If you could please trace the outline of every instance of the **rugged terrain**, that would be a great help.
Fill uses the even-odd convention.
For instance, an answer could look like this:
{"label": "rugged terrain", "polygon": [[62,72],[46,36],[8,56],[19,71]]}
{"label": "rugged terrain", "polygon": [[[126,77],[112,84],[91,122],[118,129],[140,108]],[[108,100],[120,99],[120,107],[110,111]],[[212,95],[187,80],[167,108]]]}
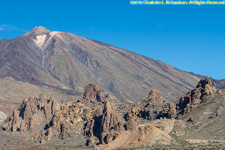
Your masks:
{"label": "rugged terrain", "polygon": [[106,44],[64,32],[53,32],[43,27],[36,27],[27,33],[14,39],[0,40],[0,123],[1,127],[0,136],[0,149],[42,150],[53,149],[102,149],[133,148],[153,148],[158,146],[167,145],[178,147],[215,143],[224,143],[224,134],[225,90],[221,90],[225,87],[225,80],[215,80],[210,78],[179,70],[161,62]]}
{"label": "rugged terrain", "polygon": [[[125,119],[124,116],[129,109],[129,105],[124,104],[110,96],[108,93],[104,92],[97,86],[93,84],[90,84],[85,87],[85,91],[82,99],[64,104],[58,102],[50,97],[43,95],[37,97],[25,99],[20,107],[14,110],[12,116],[7,123],[3,125],[2,129],[5,131],[12,132],[15,136],[19,135],[25,138],[32,143],[52,144],[56,142],[61,145],[62,143],[76,147],[81,145],[99,149],[110,149],[125,146],[124,143],[128,143],[128,147],[132,146],[133,147],[143,145],[150,146],[156,143],[169,144],[173,143],[175,141],[168,134],[172,128],[164,129],[160,129],[159,127],[155,127],[154,123],[144,126],[139,127],[137,119]],[[150,93],[146,100],[147,101],[155,102],[161,99],[160,94],[156,91]],[[174,120],[170,121],[166,121],[170,124],[174,124]],[[124,137],[126,137],[126,139],[122,141],[120,139]],[[155,92],[160,95],[155,96]],[[121,142],[119,143],[115,141],[119,140]],[[137,136],[131,139],[135,135]]]}
{"label": "rugged terrain", "polygon": [[[194,87],[202,76],[179,70],[162,62],[155,60],[133,53],[129,51],[96,41],[81,37],[70,33],[60,32],[53,32],[43,27],[36,27],[22,36],[12,39],[5,39],[0,41],[0,77],[4,78],[9,77],[19,81],[26,82],[42,87],[50,89],[54,89],[64,94],[79,95],[83,93],[84,91],[83,87],[90,83],[94,83],[116,98],[124,102],[137,102],[151,89],[155,89],[161,92],[163,99],[167,101],[173,101]],[[217,83],[222,88],[223,86],[222,81],[217,81]]]}
{"label": "rugged terrain", "polygon": [[[28,148],[47,149],[105,149],[149,147],[160,145],[181,145],[224,143],[224,100],[225,90],[216,89],[216,86],[209,77],[200,80],[196,87],[174,102],[164,102],[159,91],[154,89],[149,91],[149,95],[141,100],[141,101],[131,105],[122,103],[104,91],[94,84],[90,84],[85,87],[83,98],[64,104],[50,97],[43,95],[36,97],[25,99],[20,107],[14,110],[11,116],[2,127],[2,135],[8,136],[12,136],[15,141],[22,144],[22,149]],[[3,142],[1,145],[7,146],[12,150],[12,146]]]}
{"label": "rugged terrain", "polygon": [[1,100],[0,107],[0,111],[4,113],[8,116],[11,115],[11,114],[13,110],[21,105],[22,101],[28,97],[33,97],[38,95],[43,94],[53,97],[59,100],[60,102],[64,103],[75,100],[77,98],[82,97],[82,95],[78,96],[65,94],[60,92],[56,90],[43,88],[32,84],[19,81],[15,80],[12,78],[3,78],[5,79],[0,79],[0,86],[1,84],[0,93],[0,102]]}

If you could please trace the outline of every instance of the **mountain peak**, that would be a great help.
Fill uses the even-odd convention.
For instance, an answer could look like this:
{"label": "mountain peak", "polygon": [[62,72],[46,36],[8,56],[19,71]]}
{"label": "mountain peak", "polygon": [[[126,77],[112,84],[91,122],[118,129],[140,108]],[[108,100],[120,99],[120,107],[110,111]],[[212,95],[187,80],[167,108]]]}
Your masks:
{"label": "mountain peak", "polygon": [[33,35],[37,35],[44,34],[52,32],[46,28],[42,26],[38,26],[40,27],[35,27],[31,30],[25,34],[23,35],[28,36]]}

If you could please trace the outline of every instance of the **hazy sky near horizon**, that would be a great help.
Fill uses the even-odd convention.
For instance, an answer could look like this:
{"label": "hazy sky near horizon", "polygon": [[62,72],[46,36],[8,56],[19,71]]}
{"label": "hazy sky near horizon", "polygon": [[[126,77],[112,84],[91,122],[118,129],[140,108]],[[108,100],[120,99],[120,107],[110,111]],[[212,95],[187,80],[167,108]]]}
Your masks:
{"label": "hazy sky near horizon", "polygon": [[225,5],[146,5],[130,5],[130,0],[85,0],[81,1],[75,0],[54,1],[50,0],[39,0],[37,1],[27,0],[15,1],[1,1],[0,18],[0,39],[10,38],[14,38],[22,35],[36,26],[44,26],[50,30],[70,32],[88,38],[93,39],[117,46],[154,59],[159,60],[182,70],[193,72],[198,74],[212,77],[216,79],[225,79]]}

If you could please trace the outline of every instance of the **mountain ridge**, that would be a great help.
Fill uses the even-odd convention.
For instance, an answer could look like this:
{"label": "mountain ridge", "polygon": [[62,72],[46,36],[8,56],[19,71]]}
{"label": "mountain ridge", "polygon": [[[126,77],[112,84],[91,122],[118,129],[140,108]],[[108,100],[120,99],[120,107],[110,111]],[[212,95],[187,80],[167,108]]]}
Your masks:
{"label": "mountain ridge", "polygon": [[153,88],[161,91],[163,98],[168,101],[173,101],[194,87],[200,79],[200,77],[178,69],[159,61],[107,44],[98,41],[92,40],[66,32],[51,31],[43,27],[35,27],[35,28],[23,35],[14,39],[0,41],[0,60],[1,64],[0,69],[0,77],[11,77],[17,80],[33,84],[44,87],[56,89],[63,92],[76,95],[83,93],[83,87],[90,83],[98,84],[101,88],[124,102],[129,102],[131,103],[140,100],[142,95]]}

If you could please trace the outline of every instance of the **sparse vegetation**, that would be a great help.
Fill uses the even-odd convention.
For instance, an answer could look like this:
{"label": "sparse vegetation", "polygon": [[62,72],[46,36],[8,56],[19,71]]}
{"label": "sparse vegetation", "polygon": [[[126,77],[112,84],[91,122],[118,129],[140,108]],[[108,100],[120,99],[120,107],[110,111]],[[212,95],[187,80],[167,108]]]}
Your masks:
{"label": "sparse vegetation", "polygon": [[211,143],[213,144],[199,145],[192,145],[188,144],[186,145],[159,145],[150,147],[146,147],[130,148],[119,148],[115,150],[224,150],[225,148],[225,143],[223,144],[219,144],[213,143],[215,144]]}

